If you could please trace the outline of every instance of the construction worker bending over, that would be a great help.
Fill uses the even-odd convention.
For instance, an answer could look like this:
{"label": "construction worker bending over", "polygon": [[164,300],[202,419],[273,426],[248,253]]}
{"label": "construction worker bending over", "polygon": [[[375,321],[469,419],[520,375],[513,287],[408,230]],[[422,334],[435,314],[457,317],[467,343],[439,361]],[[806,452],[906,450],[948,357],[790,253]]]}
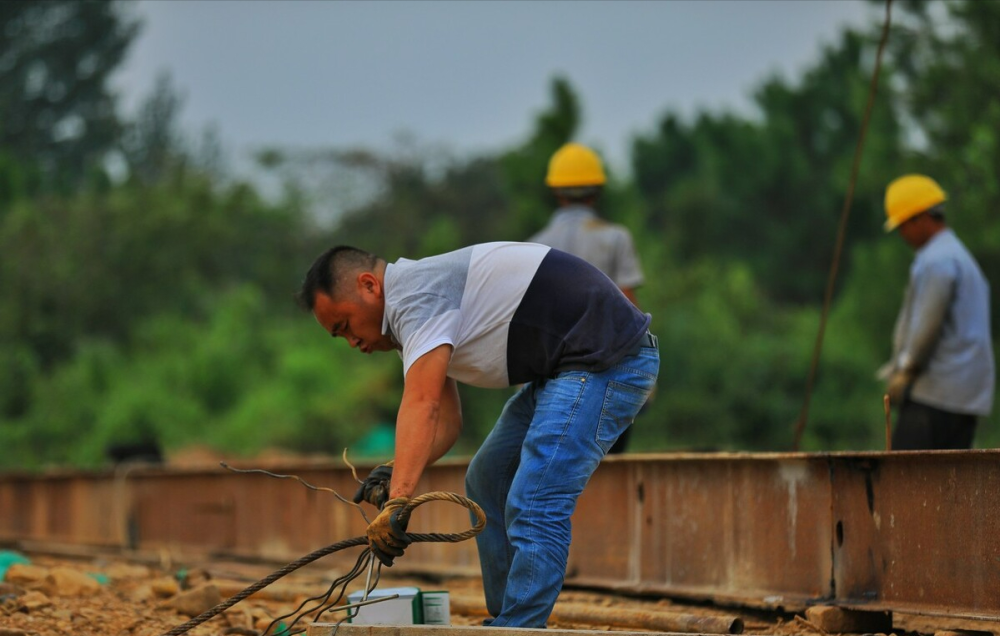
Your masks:
{"label": "construction worker bending over", "polygon": [[880,377],[887,380],[887,394],[899,410],[891,447],[896,450],[971,448],[978,416],[988,416],[992,408],[995,372],[990,330],[989,285],[975,259],[945,222],[944,213],[945,193],[935,181],[923,175],[906,175],[891,182],[885,194],[886,232],[896,231],[916,252],[902,306],[895,325],[892,358],[880,371]]}
{"label": "construction worker bending over", "polygon": [[426,467],[444,455],[456,442],[462,423],[457,383],[499,388],[523,384],[506,405],[493,428],[471,462],[466,478],[467,496],[482,507],[489,521],[477,539],[490,625],[544,628],[563,584],[570,540],[570,520],[578,498],[600,461],[643,406],[660,368],[656,338],[649,333],[650,316],[639,311],[602,272],[575,256],[538,244],[500,242],[476,245],[419,260],[401,259],[391,264],[367,252],[344,246],[327,250],[313,263],[301,287],[300,300],[327,332],[362,352],[399,351],[403,361],[404,389],[397,416],[394,466],[374,469],[356,495],[382,509],[367,531],[372,550],[387,566],[409,543],[398,517]]}
{"label": "construction worker bending over", "polygon": [[[582,258],[602,271],[615,283],[632,303],[638,306],[635,291],[645,280],[630,231],[624,226],[606,221],[598,216],[596,208],[607,178],[602,163],[596,152],[587,147],[573,142],[563,146],[551,157],[545,181],[555,196],[558,206],[547,226],[527,240],[531,242],[547,245]],[[618,453],[624,451],[631,428],[628,428],[609,453]]]}

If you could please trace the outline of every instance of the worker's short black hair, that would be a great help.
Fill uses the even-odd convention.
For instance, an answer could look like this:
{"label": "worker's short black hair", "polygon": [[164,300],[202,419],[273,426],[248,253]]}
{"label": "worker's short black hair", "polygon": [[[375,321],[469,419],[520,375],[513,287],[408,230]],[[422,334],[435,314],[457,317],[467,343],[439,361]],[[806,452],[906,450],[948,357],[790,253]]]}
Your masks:
{"label": "worker's short black hair", "polygon": [[942,203],[929,208],[925,212],[933,218],[937,220],[944,221],[945,217],[945,205]]}
{"label": "worker's short black hair", "polygon": [[590,185],[586,186],[553,188],[553,191],[556,196],[572,203],[589,203],[598,199],[602,191],[602,187],[597,185]]}
{"label": "worker's short black hair", "polygon": [[373,271],[381,259],[375,255],[363,250],[349,246],[342,245],[328,249],[318,256],[308,271],[296,298],[300,306],[307,310],[312,311],[315,305],[316,295],[320,292],[335,298],[343,290],[338,288],[342,286],[348,275],[361,271]]}

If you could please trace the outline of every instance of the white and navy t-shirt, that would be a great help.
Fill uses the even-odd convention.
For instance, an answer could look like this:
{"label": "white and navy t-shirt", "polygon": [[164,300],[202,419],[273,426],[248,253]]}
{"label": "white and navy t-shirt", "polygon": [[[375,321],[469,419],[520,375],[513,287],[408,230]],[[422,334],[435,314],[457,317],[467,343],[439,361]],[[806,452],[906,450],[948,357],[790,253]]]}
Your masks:
{"label": "white and navy t-shirt", "polygon": [[445,343],[454,347],[448,375],[461,383],[484,387],[503,387],[554,376],[560,371],[572,369],[599,371],[612,367],[642,340],[650,322],[650,316],[639,311],[606,275],[582,259],[539,244],[498,242],[471,246],[452,252],[419,260],[402,259],[387,266],[384,279],[385,307],[383,333],[390,333],[402,346],[404,375],[418,358]]}

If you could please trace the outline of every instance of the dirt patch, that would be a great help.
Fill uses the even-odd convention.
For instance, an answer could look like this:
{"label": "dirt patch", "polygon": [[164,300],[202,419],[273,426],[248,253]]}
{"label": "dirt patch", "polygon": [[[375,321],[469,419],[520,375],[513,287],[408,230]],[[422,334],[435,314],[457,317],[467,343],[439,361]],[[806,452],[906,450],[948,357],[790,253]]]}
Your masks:
{"label": "dirt patch", "polygon": [[[110,557],[84,559],[29,554],[32,569],[8,571],[7,581],[0,584],[0,636],[158,636],[183,623],[199,611],[233,595],[277,569],[272,565],[212,560],[191,568],[146,564]],[[662,629],[645,629],[641,624],[617,625],[619,618],[577,623],[573,608],[588,608],[590,617],[653,613],[681,613],[704,617],[738,617],[747,635],[809,636],[821,633],[798,617],[751,610],[681,603],[665,599],[641,599],[591,591],[563,590],[550,628],[610,631],[667,631]],[[187,633],[197,636],[241,634],[256,636],[277,617],[294,612],[304,601],[325,591],[342,572],[326,571],[317,564],[286,577]],[[390,570],[384,570],[378,588],[414,585],[422,588],[448,590],[452,599],[452,625],[479,626],[486,615],[479,578],[421,578],[394,576]],[[974,629],[984,631],[1000,631],[998,624],[901,616],[895,621],[896,633],[931,633],[946,629]],[[342,611],[323,615],[324,623],[342,619]],[[93,587],[70,575],[71,570],[99,584]],[[348,593],[363,588],[363,575],[348,587]],[[298,624],[302,630],[309,620]]]}

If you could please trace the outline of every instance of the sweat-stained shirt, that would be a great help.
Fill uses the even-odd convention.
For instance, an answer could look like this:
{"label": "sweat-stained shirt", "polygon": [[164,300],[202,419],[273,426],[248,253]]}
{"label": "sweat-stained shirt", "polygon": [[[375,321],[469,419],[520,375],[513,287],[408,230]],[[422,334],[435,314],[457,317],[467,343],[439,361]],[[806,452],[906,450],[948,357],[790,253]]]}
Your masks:
{"label": "sweat-stained shirt", "polygon": [[454,348],[447,375],[459,382],[479,387],[496,388],[547,378],[566,370],[602,371],[613,366],[638,345],[647,332],[651,316],[638,311],[606,275],[578,257],[536,243],[495,242],[472,246],[419,260],[402,259],[387,265],[384,277],[385,310],[382,330],[401,345],[404,375],[418,358],[445,343]]}

